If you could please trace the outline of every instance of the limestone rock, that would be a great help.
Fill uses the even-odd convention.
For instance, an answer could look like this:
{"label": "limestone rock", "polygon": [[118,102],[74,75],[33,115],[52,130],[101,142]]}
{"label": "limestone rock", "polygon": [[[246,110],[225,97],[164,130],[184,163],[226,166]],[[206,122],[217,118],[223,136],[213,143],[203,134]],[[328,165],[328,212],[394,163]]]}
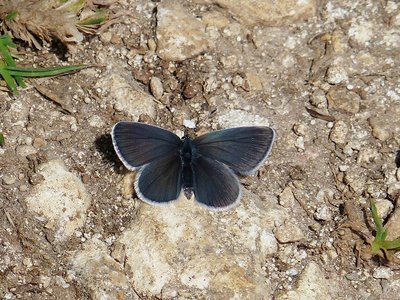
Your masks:
{"label": "limestone rock", "polygon": [[204,24],[189,13],[182,5],[175,1],[164,1],[158,6],[157,17],[157,28],[156,30],[158,45],[157,51],[160,58],[170,61],[181,61],[195,56],[203,52],[208,48],[209,44],[205,30]]}
{"label": "limestone rock", "polygon": [[214,4],[226,9],[235,17],[239,19],[244,23],[248,25],[262,24],[268,26],[277,26],[288,25],[301,20],[305,20],[315,15],[317,5],[317,1],[313,0],[298,1],[294,0],[272,1],[274,0],[239,0],[235,1],[225,0],[196,0],[197,3],[206,4]]}
{"label": "limestone rock", "polygon": [[108,91],[105,91],[106,96],[106,100],[114,104],[115,109],[118,111],[123,111],[132,116],[132,120],[137,120],[141,114],[145,114],[153,118],[155,117],[155,99],[150,94],[146,93],[143,89],[134,79],[128,71],[116,68],[112,68],[105,72],[103,77],[97,82],[96,87],[98,89],[104,89],[104,87],[108,87]]}
{"label": "limestone rock", "polygon": [[45,217],[48,221],[48,227],[55,229],[55,240],[62,240],[72,235],[76,229],[80,228],[84,223],[86,216],[86,211],[90,205],[91,199],[85,187],[79,178],[68,171],[64,163],[60,160],[53,160],[44,164],[39,167],[39,173],[44,177],[43,181],[34,187],[32,194],[25,199],[28,209]]}
{"label": "limestone rock", "polygon": [[98,300],[103,299],[109,299],[134,300],[139,298],[130,286],[128,279],[124,272],[123,266],[116,261],[108,254],[108,250],[105,244],[101,240],[93,239],[86,242],[83,249],[78,251],[74,252],[70,259],[71,266],[71,270],[79,280],[88,288],[90,295],[90,299],[94,299]]}
{"label": "limestone rock", "polygon": [[143,203],[134,221],[117,242],[125,245],[126,253],[126,266],[131,272],[131,281],[134,288],[139,294],[161,295],[166,298],[176,297],[178,290],[180,296],[200,299],[212,294],[216,299],[254,299],[269,298],[271,290],[266,283],[262,266],[266,258],[277,251],[277,244],[272,232],[273,224],[265,216],[270,213],[261,208],[263,203],[253,194],[244,191],[241,203],[237,208],[222,212],[212,212],[191,201],[181,199],[171,204],[164,206],[151,206]]}
{"label": "limestone rock", "polygon": [[321,299],[332,299],[332,296],[330,294],[330,289],[332,285],[332,280],[326,279],[324,273],[318,265],[314,262],[310,262],[305,268],[301,274],[298,280],[298,284],[296,289],[287,292],[283,294],[278,296],[277,299],[282,300],[292,300]]}

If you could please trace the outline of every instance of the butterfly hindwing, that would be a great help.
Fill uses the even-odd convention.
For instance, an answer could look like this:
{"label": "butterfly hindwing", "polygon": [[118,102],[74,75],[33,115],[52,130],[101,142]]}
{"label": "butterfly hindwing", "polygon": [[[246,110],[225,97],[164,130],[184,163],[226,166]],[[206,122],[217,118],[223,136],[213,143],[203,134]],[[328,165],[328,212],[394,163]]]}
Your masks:
{"label": "butterfly hindwing", "polygon": [[182,186],[181,182],[182,166],[179,154],[173,154],[158,159],[144,166],[140,170],[135,183],[135,189],[139,198],[148,203],[152,204],[169,202],[177,199],[181,192]]}
{"label": "butterfly hindwing", "polygon": [[252,127],[242,127],[226,129],[212,132],[193,139],[193,145],[198,154],[205,157],[216,160],[223,163],[233,170],[236,174],[248,175],[254,172],[263,164],[270,152],[275,137],[275,133],[273,129],[269,127]]}
{"label": "butterfly hindwing", "polygon": [[120,159],[129,170],[134,170],[146,164],[166,156],[179,153],[179,148],[182,142],[178,136],[167,130],[154,126],[136,122],[121,121],[114,125],[112,132],[112,139],[114,147]]}
{"label": "butterfly hindwing", "polygon": [[198,202],[209,208],[216,209],[225,209],[233,206],[238,203],[241,193],[241,186],[239,180],[232,170],[222,163],[218,161],[201,156],[200,156],[192,160],[193,184],[193,188],[196,200]]}

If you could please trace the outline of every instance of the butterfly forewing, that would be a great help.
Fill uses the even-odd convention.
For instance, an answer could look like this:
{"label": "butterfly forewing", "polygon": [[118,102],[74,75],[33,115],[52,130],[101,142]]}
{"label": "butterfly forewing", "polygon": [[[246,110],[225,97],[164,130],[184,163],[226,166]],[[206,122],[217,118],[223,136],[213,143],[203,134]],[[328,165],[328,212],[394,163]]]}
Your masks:
{"label": "butterfly forewing", "polygon": [[259,168],[266,159],[271,149],[275,137],[275,133],[273,129],[268,127],[240,127],[236,128],[226,129],[209,133],[193,139],[193,144],[198,154],[199,155],[222,162],[230,168],[236,173],[246,175],[253,173],[258,168]]}
{"label": "butterfly forewing", "polygon": [[200,156],[192,161],[193,181],[193,188],[196,200],[198,202],[210,208],[219,209],[225,209],[234,206],[240,200],[241,188],[240,183],[236,175],[225,165],[215,160]]}
{"label": "butterfly forewing", "polygon": [[170,131],[154,126],[141,123],[123,121],[117,123],[112,130],[112,139],[114,147],[120,159],[128,169],[135,169],[163,157],[179,153],[179,148],[182,142],[180,138]]}
{"label": "butterfly forewing", "polygon": [[178,153],[173,155],[169,155],[158,159],[146,165],[140,169],[135,185],[135,189],[138,195],[142,200],[151,204],[169,202],[177,199],[182,191],[181,182],[182,166],[179,155]]}

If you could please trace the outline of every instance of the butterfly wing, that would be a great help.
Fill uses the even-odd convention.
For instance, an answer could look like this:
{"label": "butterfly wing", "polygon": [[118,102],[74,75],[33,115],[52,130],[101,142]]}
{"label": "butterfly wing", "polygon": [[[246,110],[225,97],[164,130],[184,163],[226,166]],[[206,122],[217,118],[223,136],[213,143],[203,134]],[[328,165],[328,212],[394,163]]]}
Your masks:
{"label": "butterfly wing", "polygon": [[233,170],[236,174],[249,175],[256,171],[266,160],[271,150],[275,137],[275,131],[269,127],[239,127],[215,131],[198,137],[193,140],[193,145],[198,155],[213,159],[223,163]]}
{"label": "butterfly wing", "polygon": [[179,153],[174,153],[160,158],[146,165],[139,171],[135,184],[135,189],[137,194],[140,199],[150,204],[157,204],[169,202],[177,199],[181,192],[182,186],[181,182],[182,172],[182,165]]}
{"label": "butterfly wing", "polygon": [[177,154],[182,143],[181,139],[173,133],[167,130],[154,126],[136,122],[121,121],[114,125],[112,132],[112,139],[115,150],[119,158],[128,169],[133,170],[137,169],[142,166],[160,158],[173,154]]}
{"label": "butterfly wing", "polygon": [[192,160],[193,184],[193,190],[195,195],[196,201],[205,206],[212,209],[218,210],[230,208],[239,202],[241,193],[241,186],[239,180],[232,170],[231,170],[224,164],[220,162],[203,156],[200,156]]}

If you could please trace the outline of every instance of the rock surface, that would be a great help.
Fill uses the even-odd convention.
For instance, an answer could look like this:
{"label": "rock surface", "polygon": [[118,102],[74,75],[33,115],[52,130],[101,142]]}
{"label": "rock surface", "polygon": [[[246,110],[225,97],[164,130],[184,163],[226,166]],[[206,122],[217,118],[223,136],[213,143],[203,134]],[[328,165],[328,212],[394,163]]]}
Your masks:
{"label": "rock surface", "polygon": [[205,32],[205,26],[185,9],[182,5],[175,1],[164,1],[157,7],[157,52],[160,57],[161,58],[168,61],[182,61],[197,55],[206,50],[209,46],[209,42]]}
{"label": "rock surface", "polygon": [[97,239],[93,238],[85,243],[83,249],[76,251],[70,258],[71,269],[69,273],[72,276],[78,278],[84,283],[88,290],[90,295],[90,298],[99,300],[106,299],[122,299],[131,300],[140,299],[139,297],[132,288],[124,271],[123,265],[114,260],[108,253],[107,245]]}
{"label": "rock surface", "polygon": [[268,26],[276,26],[287,25],[300,20],[304,20],[313,16],[316,11],[316,1],[314,0],[299,1],[289,0],[285,0],[277,2],[269,0],[268,1],[256,0],[247,1],[245,0],[232,1],[226,0],[196,0],[197,3],[212,3],[227,9],[231,14],[238,18],[244,23],[249,25],[260,24]]}
{"label": "rock surface", "polygon": [[264,217],[262,211],[258,206],[260,200],[253,194],[245,192],[241,204],[235,209],[225,212],[210,212],[192,201],[181,199],[169,206],[150,206],[146,204],[142,205],[135,220],[117,241],[125,246],[127,268],[131,270],[131,281],[137,292],[146,294],[161,295],[165,297],[204,297],[211,294],[221,299],[233,299],[238,297],[244,299],[269,297],[271,291],[263,275],[262,264],[271,255],[277,252],[277,243],[271,230],[272,223]]}
{"label": "rock surface", "polygon": [[44,217],[47,221],[46,227],[55,231],[55,240],[62,240],[67,238],[74,234],[75,230],[79,229],[85,222],[86,212],[91,202],[91,198],[81,180],[73,174],[69,172],[64,163],[60,160],[52,160],[40,166],[39,173],[44,179],[41,183],[37,185],[29,196],[25,198],[26,206],[33,212]]}

